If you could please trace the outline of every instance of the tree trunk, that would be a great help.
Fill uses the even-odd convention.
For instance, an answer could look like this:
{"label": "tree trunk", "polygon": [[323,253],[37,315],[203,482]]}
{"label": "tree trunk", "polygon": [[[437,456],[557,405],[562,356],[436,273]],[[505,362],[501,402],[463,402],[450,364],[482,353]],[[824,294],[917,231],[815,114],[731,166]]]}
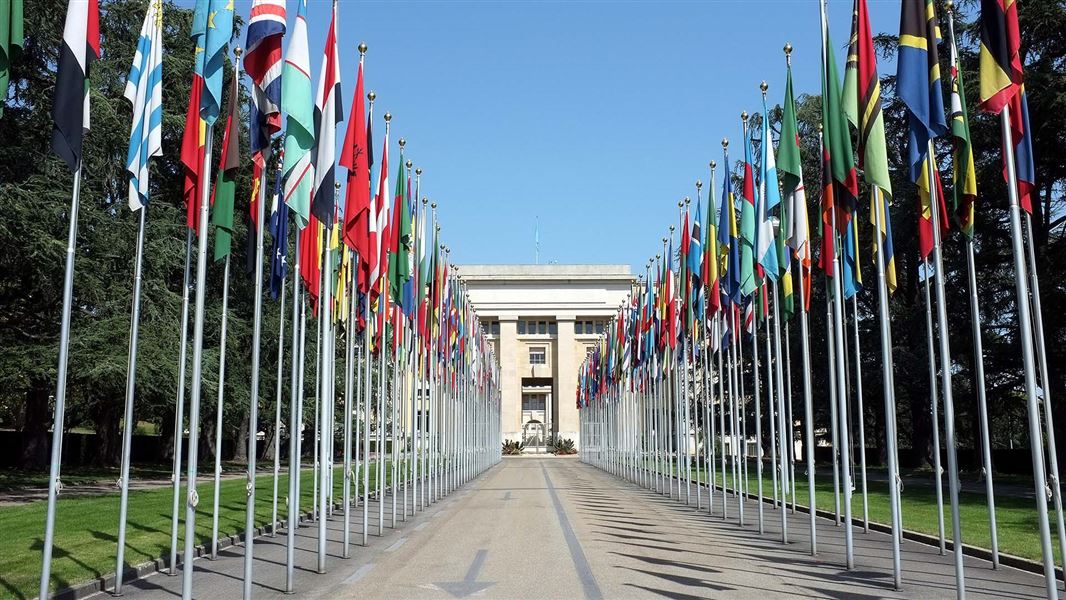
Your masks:
{"label": "tree trunk", "polygon": [[21,447],[18,462],[18,466],[23,469],[42,469],[47,467],[49,459],[49,445],[48,426],[50,413],[49,388],[45,381],[34,381],[26,393],[26,402],[23,414]]}
{"label": "tree trunk", "polygon": [[237,462],[247,462],[248,458],[247,448],[248,440],[248,422],[247,417],[243,419],[241,419],[236,442],[233,454],[233,460]]}
{"label": "tree trunk", "polygon": [[104,402],[98,402],[91,415],[98,442],[94,455],[91,461],[94,466],[113,467],[118,466],[121,453],[121,437],[120,422],[122,405]]}

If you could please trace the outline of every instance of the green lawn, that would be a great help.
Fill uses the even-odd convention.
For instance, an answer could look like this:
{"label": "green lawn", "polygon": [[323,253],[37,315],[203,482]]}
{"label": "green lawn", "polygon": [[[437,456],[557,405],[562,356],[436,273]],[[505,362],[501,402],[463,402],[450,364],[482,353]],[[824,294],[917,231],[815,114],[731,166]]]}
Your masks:
{"label": "green lawn", "polygon": [[[52,590],[68,587],[115,571],[119,501],[116,493],[97,496],[62,498],[58,501],[52,569]],[[0,521],[3,525],[0,540],[0,598],[32,598],[37,596],[41,566],[46,502],[38,501],[26,505],[0,508]],[[172,500],[172,487],[129,492],[126,559],[128,564],[135,565],[169,555]],[[220,485],[219,537],[240,533],[244,529],[246,498],[244,478],[223,480]],[[196,520],[198,544],[210,544],[213,483],[209,476],[198,487],[200,498]],[[256,496],[256,525],[260,526],[270,522],[273,488],[273,475],[261,474],[257,477]],[[312,500],[312,471],[307,469],[301,477],[301,511],[310,511]],[[287,469],[279,481],[279,519],[285,516],[284,499],[288,489]],[[338,467],[335,471],[335,497],[339,501],[343,484],[342,470]],[[371,490],[376,483],[373,465],[370,472]],[[184,534],[184,523],[179,526],[179,538]],[[183,540],[179,539],[179,554],[182,550]]]}
{"label": "green lawn", "polygon": [[[1000,552],[1038,561],[1042,559],[1037,527],[1037,514],[1034,500],[1016,497],[996,496],[997,531]],[[901,496],[902,525],[906,529],[935,536],[938,535],[936,495],[934,486],[905,486]],[[987,548],[992,547],[985,494],[960,492],[960,515],[962,526],[962,539],[964,544]],[[868,485],[869,521],[888,525],[891,521],[888,483],[870,481]],[[820,474],[816,481],[815,491],[817,508],[831,512],[834,510],[833,480]],[[809,506],[806,474],[797,468],[796,477],[797,505]],[[860,482],[856,479],[856,489],[852,499],[852,517],[862,519],[862,499]],[[949,497],[946,488],[944,494],[945,537],[950,543],[952,531]],[[1055,533],[1055,515],[1053,509],[1049,512],[1056,563],[1061,565],[1061,556]],[[772,497],[772,480],[768,467],[763,474],[765,497]],[[749,492],[755,495],[757,482],[753,465],[749,465],[751,471],[748,478]],[[704,482],[709,478],[707,473],[694,471],[694,478]],[[722,474],[718,472],[716,482],[718,486],[722,486]]]}

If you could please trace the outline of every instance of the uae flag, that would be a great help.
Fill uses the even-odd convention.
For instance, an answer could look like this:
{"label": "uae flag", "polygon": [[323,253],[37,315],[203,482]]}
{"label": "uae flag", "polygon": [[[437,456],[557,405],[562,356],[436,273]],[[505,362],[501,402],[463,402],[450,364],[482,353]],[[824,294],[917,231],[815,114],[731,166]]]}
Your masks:
{"label": "uae flag", "polygon": [[336,36],[336,2],[333,6],[333,16],[327,34],[326,44],[314,111],[314,122],[317,133],[316,140],[317,146],[313,154],[314,176],[314,185],[311,212],[324,226],[327,232],[332,230],[335,208],[335,160],[337,123],[343,119],[343,109],[341,105],[341,78]]}
{"label": "uae flag", "polygon": [[91,63],[100,58],[99,13],[98,0],[71,0],[68,5],[63,40],[58,63],[55,98],[52,113],[54,126],[52,140],[53,151],[65,161],[72,172],[77,171],[81,164],[83,134],[89,130],[90,121],[89,114],[88,76]]}

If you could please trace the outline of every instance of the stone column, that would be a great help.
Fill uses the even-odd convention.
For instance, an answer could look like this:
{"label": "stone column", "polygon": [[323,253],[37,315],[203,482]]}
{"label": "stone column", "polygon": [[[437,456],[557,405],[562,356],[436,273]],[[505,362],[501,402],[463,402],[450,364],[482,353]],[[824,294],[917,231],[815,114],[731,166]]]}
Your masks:
{"label": "stone column", "polygon": [[580,444],[579,435],[579,424],[578,413],[575,402],[579,359],[576,355],[575,326],[573,316],[558,318],[558,333],[556,343],[556,363],[554,388],[560,401],[555,403],[558,416],[555,422],[555,428],[560,438],[574,440],[575,444]]}
{"label": "stone column", "polygon": [[500,317],[499,354],[497,355],[500,362],[501,422],[501,433],[504,440],[521,440],[521,382],[517,367],[518,363],[517,322],[517,317]]}

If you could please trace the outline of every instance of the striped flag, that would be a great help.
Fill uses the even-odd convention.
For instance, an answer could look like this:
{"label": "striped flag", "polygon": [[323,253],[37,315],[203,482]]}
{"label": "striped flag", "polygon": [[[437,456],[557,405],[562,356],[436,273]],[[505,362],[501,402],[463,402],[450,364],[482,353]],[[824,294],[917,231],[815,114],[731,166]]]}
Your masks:
{"label": "striped flag", "polygon": [[378,189],[371,203],[370,209],[371,215],[370,225],[369,274],[368,287],[373,297],[377,297],[381,292],[379,282],[387,269],[387,254],[389,246],[389,207],[391,203],[389,197],[388,166],[388,150],[389,140],[388,129],[386,129],[383,146],[381,164],[379,168],[379,178]]}
{"label": "striped flag", "polygon": [[315,142],[314,114],[311,89],[306,16],[307,0],[299,0],[299,9],[283,67],[281,108],[287,115],[287,124],[284,148],[284,201],[293,210],[298,228],[302,229],[308,226],[310,211],[311,185],[314,178],[314,169],[311,159],[311,151]]}
{"label": "striped flag", "polygon": [[974,209],[977,193],[974,158],[970,135],[968,112],[966,104],[964,83],[959,64],[956,42],[953,35],[949,45],[951,90],[950,111],[950,130],[954,142],[953,153],[953,203],[962,233],[972,240],[974,235]]}
{"label": "striped flag", "polygon": [[238,100],[239,90],[236,72],[231,78],[229,94],[229,113],[226,120],[214,190],[211,199],[212,206],[211,223],[215,225],[214,258],[217,262],[229,255],[234,231],[234,203],[236,187],[236,171],[240,168],[238,123],[240,115]]}
{"label": "striped flag", "polygon": [[757,229],[755,206],[755,193],[754,172],[749,131],[745,136],[744,143],[745,156],[742,189],[740,227],[740,293],[744,296],[749,296],[754,292],[757,286],[756,279],[756,266],[760,257],[756,255]]}
{"label": "striped flag", "polygon": [[60,49],[52,114],[53,122],[52,146],[55,153],[64,160],[73,173],[79,168],[82,158],[82,145],[84,133],[88,132],[90,127],[90,106],[88,90],[89,73],[92,62],[100,58],[99,12],[98,0],[71,0],[68,5],[63,37],[63,43]]}
{"label": "striped flag", "polygon": [[285,0],[254,0],[250,13],[246,39],[246,50],[244,56],[244,67],[252,82],[252,102],[250,108],[250,145],[253,161],[260,167],[264,167],[264,151],[270,147],[270,137],[281,129],[281,90],[283,62],[282,57],[282,38],[286,30],[286,17]]}
{"label": "striped flag", "polygon": [[314,120],[316,127],[316,148],[313,154],[314,176],[313,197],[310,211],[325,227],[327,232],[331,232],[335,209],[335,191],[336,133],[337,123],[343,119],[340,70],[336,36],[337,5],[334,1],[332,17],[326,38],[326,43],[314,109]]}
{"label": "striped flag", "polygon": [[148,162],[150,157],[162,155],[161,130],[163,109],[162,102],[162,11],[161,0],[150,0],[130,73],[125,86],[124,97],[131,102],[133,111],[129,149],[127,159],[127,170],[130,174],[129,191],[129,203],[131,210],[137,210],[147,205],[149,193],[149,179]]}
{"label": "striped flag", "polygon": [[760,191],[757,212],[756,258],[762,267],[766,278],[772,281],[777,281],[780,270],[776,248],[773,223],[769,220],[769,212],[780,204],[780,194],[773,142],[770,131],[768,114],[764,95],[763,104]]}
{"label": "striped flag", "polygon": [[929,151],[929,140],[946,134],[948,130],[940,81],[937,45],[940,40],[940,30],[932,0],[916,1],[903,2],[902,6],[897,65],[897,94],[904,102],[907,108],[909,125],[908,158],[911,182],[918,182]]}
{"label": "striped flag", "polygon": [[[1035,169],[1021,54],[1021,39],[1017,11],[1017,0],[982,0],[980,23],[980,110],[1000,114],[1005,106],[1010,106],[1010,126],[1015,158],[1020,207],[1031,213],[1031,195],[1035,180]],[[1007,168],[1004,164],[1003,175],[1007,180]]]}
{"label": "striped flag", "polygon": [[800,263],[800,283],[803,287],[804,295],[804,311],[809,309],[811,282],[811,253],[808,215],[803,178],[801,157],[792,81],[791,64],[787,70],[785,98],[783,106],[782,130],[779,151],[781,177],[786,200],[788,217],[787,228],[787,244],[792,249],[793,255]]}

